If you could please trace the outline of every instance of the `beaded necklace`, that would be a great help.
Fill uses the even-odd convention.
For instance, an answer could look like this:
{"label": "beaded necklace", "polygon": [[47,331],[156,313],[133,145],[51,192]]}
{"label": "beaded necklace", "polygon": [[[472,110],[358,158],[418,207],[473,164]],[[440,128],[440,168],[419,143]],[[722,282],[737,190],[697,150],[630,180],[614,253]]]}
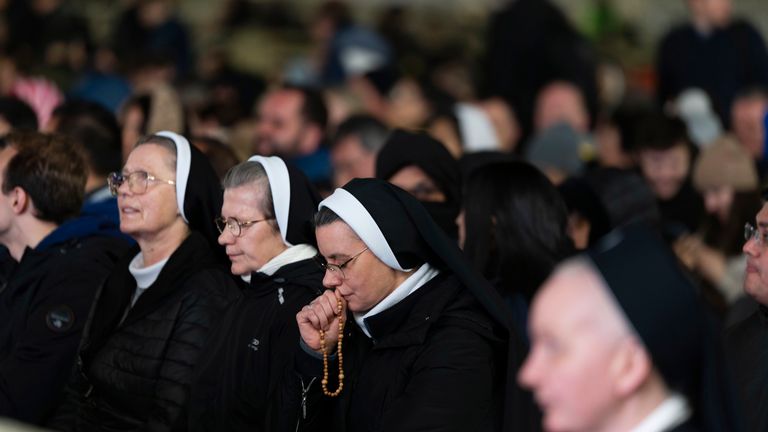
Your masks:
{"label": "beaded necklace", "polygon": [[338,332],[337,349],[339,370],[338,379],[338,388],[332,392],[328,390],[328,351],[326,350],[325,337],[325,331],[320,329],[319,333],[320,337],[320,345],[323,357],[323,377],[321,383],[323,392],[326,396],[335,397],[339,395],[342,390],[343,386],[344,373],[343,372],[343,362],[342,345],[344,322],[342,315],[342,310],[343,308],[341,299],[337,299],[337,310],[336,315],[338,319]]}

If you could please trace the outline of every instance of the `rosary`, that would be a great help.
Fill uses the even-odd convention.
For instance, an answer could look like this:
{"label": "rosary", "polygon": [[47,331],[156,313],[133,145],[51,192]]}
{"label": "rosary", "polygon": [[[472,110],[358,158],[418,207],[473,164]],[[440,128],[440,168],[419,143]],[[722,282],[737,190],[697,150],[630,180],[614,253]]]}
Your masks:
{"label": "rosary", "polygon": [[319,333],[320,337],[320,345],[323,357],[323,377],[321,383],[323,392],[326,396],[335,397],[339,395],[342,390],[344,377],[343,368],[342,341],[343,337],[344,321],[342,315],[342,303],[341,299],[337,299],[337,311],[336,315],[338,319],[338,334],[337,349],[339,370],[338,379],[338,388],[332,392],[328,390],[328,351],[326,350],[325,337],[325,331],[320,329]]}

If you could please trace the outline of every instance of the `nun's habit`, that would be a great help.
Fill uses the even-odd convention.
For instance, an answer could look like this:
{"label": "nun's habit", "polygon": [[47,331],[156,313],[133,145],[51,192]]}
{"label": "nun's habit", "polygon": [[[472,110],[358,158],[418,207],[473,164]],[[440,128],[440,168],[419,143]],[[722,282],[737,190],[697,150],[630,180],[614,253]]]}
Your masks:
{"label": "nun's habit", "polygon": [[66,391],[65,400],[51,424],[58,430],[97,431],[150,430],[158,431],[171,430],[183,423],[193,369],[210,329],[222,312],[238,295],[238,289],[231,275],[223,269],[212,243],[216,239],[212,235],[213,215],[220,210],[222,194],[218,180],[204,156],[179,135],[162,131],[158,135],[170,138],[177,146],[176,186],[179,212],[192,232],[166,260],[149,267],[135,266],[142,255],[138,246],[120,262],[97,295],[94,308],[85,330],[77,365]]}
{"label": "nun's habit", "polygon": [[455,221],[461,209],[462,202],[461,189],[461,172],[459,162],[453,158],[444,145],[425,133],[415,133],[402,130],[394,130],[377,156],[376,167],[376,178],[388,180],[404,167],[412,165],[416,166],[426,173],[435,183],[445,195],[446,201],[442,203],[434,202],[421,202],[439,227],[443,229],[450,238],[458,239],[458,228]]}
{"label": "nun's habit", "polygon": [[[441,231],[418,201],[401,189],[378,179],[355,179],[334,193],[320,204],[337,214],[363,241],[377,258],[393,269],[414,272],[411,276],[365,315],[350,313],[346,321],[343,349],[345,383],[339,398],[328,398],[321,394],[322,361],[301,347],[297,355],[294,373],[287,375],[286,400],[291,400],[300,430],[327,431],[404,431],[408,430],[475,431],[515,430],[532,431],[537,422],[531,400],[513,382],[522,357],[521,338],[514,332],[504,305],[493,287],[474,273],[453,242]],[[334,358],[330,365],[329,388],[334,389],[337,366]]]}
{"label": "nun's habit", "polygon": [[634,224],[623,230],[614,231],[603,238],[588,255],[603,278],[624,314],[647,349],[656,368],[670,390],[684,397],[690,409],[690,415],[684,423],[665,430],[669,432],[698,431],[739,431],[740,427],[725,366],[722,342],[711,318],[705,311],[694,286],[680,268],[674,255],[665,245],[660,236],[646,226]]}
{"label": "nun's habit", "polygon": [[281,379],[292,362],[299,334],[295,316],[301,308],[323,292],[322,278],[324,274],[314,258],[317,253],[311,219],[320,200],[304,175],[298,170],[288,166],[278,157],[253,156],[249,161],[262,164],[268,176],[277,224],[287,249],[251,275],[249,287],[243,291],[243,296],[224,313],[224,317],[209,339],[206,350],[199,363],[193,383],[189,415],[189,428],[193,431],[278,431],[279,410],[276,395]]}

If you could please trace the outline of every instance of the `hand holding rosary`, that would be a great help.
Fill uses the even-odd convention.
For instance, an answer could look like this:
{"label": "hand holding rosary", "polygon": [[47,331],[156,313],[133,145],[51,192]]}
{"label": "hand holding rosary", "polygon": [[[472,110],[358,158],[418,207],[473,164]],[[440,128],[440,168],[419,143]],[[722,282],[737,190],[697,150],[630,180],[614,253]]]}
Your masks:
{"label": "hand holding rosary", "polygon": [[323,375],[321,383],[323,393],[327,396],[332,397],[337,397],[343,389],[343,381],[344,377],[343,368],[343,363],[342,344],[344,325],[344,318],[342,315],[343,307],[341,298],[337,298],[337,309],[336,316],[338,319],[338,329],[337,352],[339,369],[338,378],[338,388],[334,391],[328,390],[328,350],[326,349],[325,336],[325,331],[322,329],[319,330],[320,342],[320,346],[323,358]]}

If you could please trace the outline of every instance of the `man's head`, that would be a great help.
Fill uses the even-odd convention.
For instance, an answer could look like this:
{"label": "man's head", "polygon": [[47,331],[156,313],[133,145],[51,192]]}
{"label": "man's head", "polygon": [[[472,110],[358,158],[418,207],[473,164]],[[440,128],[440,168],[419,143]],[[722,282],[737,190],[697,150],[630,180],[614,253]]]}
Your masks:
{"label": "man's head", "polygon": [[328,114],[322,95],[318,92],[307,88],[294,86],[284,86],[270,92],[262,99],[258,109],[258,117],[256,127],[255,153],[261,155],[271,155],[275,154],[287,157],[295,157],[311,154],[316,151],[324,137]]}
{"label": "man's head", "polygon": [[755,160],[763,160],[765,151],[764,146],[765,134],[764,117],[768,111],[768,91],[760,88],[752,88],[741,93],[735,98],[731,107],[731,125],[733,133],[739,141],[751,155]]}
{"label": "man's head", "polygon": [[334,187],[341,187],[353,178],[370,178],[375,177],[376,159],[377,153],[383,146],[389,133],[388,129],[384,124],[372,117],[364,115],[357,115],[349,118],[340,124],[332,142],[331,157],[334,173]]}
{"label": "man's head", "polygon": [[636,408],[647,409],[646,404],[663,400],[666,390],[662,380],[654,370],[652,360],[599,274],[589,261],[578,257],[562,264],[543,286],[532,304],[530,320],[531,351],[518,377],[521,384],[533,390],[537,401],[544,413],[543,424],[548,431],[596,431],[625,430],[634,422],[627,414],[627,407],[632,403]]}
{"label": "man's head", "polygon": [[747,257],[746,274],[744,282],[744,289],[746,293],[755,299],[758,303],[768,306],[768,250],[765,249],[768,245],[768,203],[764,203],[763,207],[755,217],[756,229],[755,235],[749,237],[743,247],[743,250]]}
{"label": "man's head", "polygon": [[82,100],[72,100],[59,105],[53,112],[51,120],[46,124],[46,131],[65,135],[82,146],[86,153],[86,162],[88,166],[88,181],[86,185],[86,193],[106,184],[106,179],[110,172],[120,171],[121,167],[121,131],[115,115],[98,103]]}
{"label": "man's head", "polygon": [[635,140],[635,146],[637,161],[643,175],[653,190],[657,198],[661,200],[669,200],[675,197],[688,177],[691,169],[692,145],[687,135],[685,124],[678,119],[668,117],[660,113],[649,115],[640,121]]}
{"label": "man's head", "polygon": [[232,167],[223,179],[224,196],[221,214],[219,243],[226,248],[226,252],[231,262],[231,272],[236,275],[248,275],[264,266],[269,261],[286,249],[276,221],[273,201],[268,176],[261,163],[248,161]]}
{"label": "man's head", "polygon": [[725,26],[730,22],[732,9],[732,0],[687,0],[687,4],[691,14],[692,19],[697,26],[704,30],[708,30],[712,28],[720,28]]}
{"label": "man's head", "polygon": [[[61,136],[44,134],[33,132],[14,132],[5,138],[5,144],[0,153],[0,234],[0,241],[7,246],[19,242],[19,230],[23,231],[23,237],[28,239],[40,225],[57,226],[78,215],[83,201],[86,176],[84,159],[81,149],[75,144]],[[30,244],[17,245],[23,248]]]}

